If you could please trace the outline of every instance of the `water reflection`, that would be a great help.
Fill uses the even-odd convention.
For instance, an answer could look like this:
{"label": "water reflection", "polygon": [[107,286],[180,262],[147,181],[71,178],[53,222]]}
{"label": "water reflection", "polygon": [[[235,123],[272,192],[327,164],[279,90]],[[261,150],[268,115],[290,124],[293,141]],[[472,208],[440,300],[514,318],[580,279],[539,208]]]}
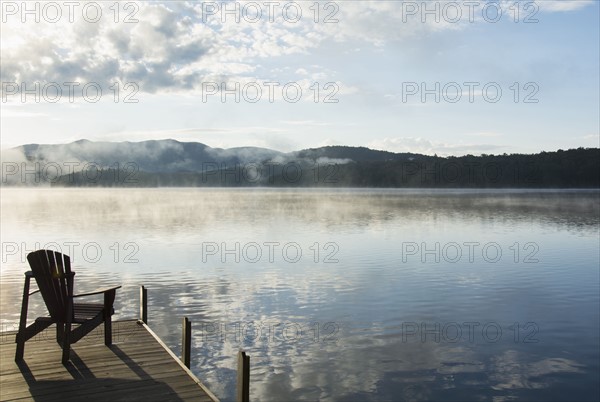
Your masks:
{"label": "water reflection", "polygon": [[[0,317],[5,329],[17,324],[25,251],[53,241],[63,248],[71,244],[79,291],[96,288],[99,283],[123,283],[117,298],[117,318],[137,316],[139,284],[149,287],[150,326],[179,354],[181,316],[188,316],[194,325],[193,369],[221,399],[233,400],[237,349],[245,348],[252,357],[251,393],[256,400],[514,400],[594,400],[598,398],[598,226],[600,219],[599,192],[514,191],[342,190],[205,190],[197,189],[41,190],[3,189],[1,198],[3,255],[0,300]],[[420,332],[407,337],[414,323],[430,329],[456,323],[465,331],[464,322],[497,325],[504,333],[495,343],[482,336],[438,339],[430,333],[423,342]],[[303,255],[294,263],[280,253],[285,243],[298,243]],[[503,254],[494,262],[480,252],[483,244],[497,243]],[[241,251],[250,241],[261,246],[262,258],[255,262]],[[462,246],[463,257],[454,262],[441,248],[452,242]],[[208,241],[231,251],[207,256],[205,246]],[[471,262],[464,243],[481,243]],[[332,250],[323,247],[330,242],[338,246],[332,263],[323,261]],[[280,243],[271,263],[265,243]],[[531,332],[526,323],[538,325],[534,343],[524,341]],[[525,262],[531,242],[538,246],[533,262]],[[45,314],[39,300],[31,306],[32,316]],[[407,243],[427,250],[407,255]],[[441,250],[427,255],[439,242]]]}

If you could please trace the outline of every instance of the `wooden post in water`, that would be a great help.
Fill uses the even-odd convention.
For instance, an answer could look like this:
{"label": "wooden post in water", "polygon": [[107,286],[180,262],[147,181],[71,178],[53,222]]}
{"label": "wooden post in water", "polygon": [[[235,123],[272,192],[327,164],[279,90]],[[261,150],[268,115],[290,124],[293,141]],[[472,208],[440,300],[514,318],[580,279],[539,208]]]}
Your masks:
{"label": "wooden post in water", "polygon": [[140,319],[143,323],[147,324],[148,322],[147,309],[147,289],[142,285],[140,288]]}
{"label": "wooden post in water", "polygon": [[250,357],[246,355],[245,351],[240,350],[238,353],[238,361],[237,384],[237,402],[249,402],[249,391],[250,369]]}
{"label": "wooden post in water", "polygon": [[181,359],[183,363],[184,363],[186,367],[190,368],[191,358],[191,323],[187,317],[184,317],[182,324],[182,354]]}

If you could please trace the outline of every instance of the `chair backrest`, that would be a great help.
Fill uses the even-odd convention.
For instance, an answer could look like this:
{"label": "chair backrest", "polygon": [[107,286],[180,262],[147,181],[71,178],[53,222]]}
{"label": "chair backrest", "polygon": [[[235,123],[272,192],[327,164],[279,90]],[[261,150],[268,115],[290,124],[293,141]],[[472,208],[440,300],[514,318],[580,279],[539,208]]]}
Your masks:
{"label": "chair backrest", "polygon": [[69,288],[69,283],[73,284],[70,261],[70,257],[55,251],[49,250],[39,250],[28,254],[27,258],[38,286],[51,317],[58,322],[64,322],[70,295],[72,295],[73,290]]}

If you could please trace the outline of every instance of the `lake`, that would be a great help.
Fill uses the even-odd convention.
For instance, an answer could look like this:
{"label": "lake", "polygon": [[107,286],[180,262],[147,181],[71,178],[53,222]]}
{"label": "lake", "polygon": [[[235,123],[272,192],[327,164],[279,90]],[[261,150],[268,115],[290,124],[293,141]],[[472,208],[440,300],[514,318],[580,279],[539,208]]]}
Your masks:
{"label": "lake", "polygon": [[[149,288],[149,325],[179,355],[182,318],[186,315],[193,323],[192,370],[222,400],[234,400],[237,351],[242,347],[251,357],[251,398],[263,401],[302,400],[545,400],[599,400],[600,204],[599,191],[455,190],[144,189],[1,189],[2,268],[0,317],[3,331],[17,329],[26,253],[38,248],[53,248],[71,255],[79,292],[115,283],[124,285],[117,293],[116,319],[138,317],[140,284]],[[46,314],[41,298],[34,295],[29,317]],[[115,340],[128,336],[115,327]]]}

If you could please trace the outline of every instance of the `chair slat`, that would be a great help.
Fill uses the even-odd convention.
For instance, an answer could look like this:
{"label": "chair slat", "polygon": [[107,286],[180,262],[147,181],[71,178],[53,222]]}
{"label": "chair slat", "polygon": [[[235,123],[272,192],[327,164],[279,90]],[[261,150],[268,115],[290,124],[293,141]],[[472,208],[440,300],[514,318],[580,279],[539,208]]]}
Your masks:
{"label": "chair slat", "polygon": [[53,254],[56,266],[55,274],[56,276],[54,279],[55,281],[57,297],[59,299],[61,306],[66,306],[68,299],[68,294],[67,281],[65,273],[64,265],[63,261],[64,255],[58,252],[49,252]]}
{"label": "chair slat", "polygon": [[[43,269],[44,274],[48,279],[49,287],[51,291],[50,297],[54,306],[56,313],[62,316],[62,307],[64,306],[62,298],[61,298],[59,289],[57,287],[57,282],[56,277],[58,273],[56,268],[57,266],[55,258],[54,252],[50,250],[46,250],[46,263]],[[56,317],[59,321],[63,321],[63,318]]]}
{"label": "chair slat", "polygon": [[48,263],[44,268],[47,276],[49,280],[53,295],[55,305],[59,312],[64,304],[58,286],[57,275],[58,277],[58,267],[55,258],[54,252],[50,250],[46,250],[46,255]]}
{"label": "chair slat", "polygon": [[56,299],[56,295],[49,270],[49,262],[46,250],[40,250],[33,253],[30,253],[27,258],[30,264],[33,273],[49,313],[53,319],[58,320],[60,313],[60,307]]}

